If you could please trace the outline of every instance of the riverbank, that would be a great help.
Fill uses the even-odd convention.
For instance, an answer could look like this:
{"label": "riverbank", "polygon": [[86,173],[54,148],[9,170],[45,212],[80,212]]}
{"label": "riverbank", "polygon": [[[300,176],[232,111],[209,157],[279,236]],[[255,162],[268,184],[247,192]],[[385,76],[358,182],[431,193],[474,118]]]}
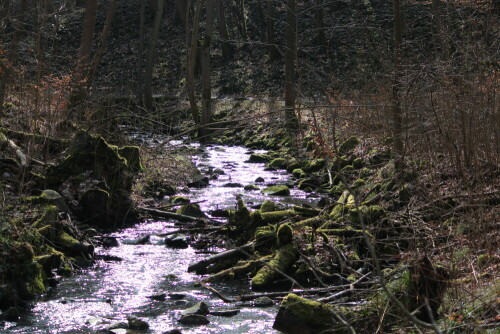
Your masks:
{"label": "riverbank", "polygon": [[[265,154],[257,152],[249,156],[249,160],[268,164],[268,169],[289,171],[294,177],[278,189],[272,180],[236,180],[229,179],[225,188],[236,188],[243,195],[219,208],[217,214],[229,216],[228,224],[209,235],[200,234],[200,229],[209,231],[214,226],[200,225],[182,227],[183,233],[195,235],[190,244],[199,248],[218,246],[231,248],[254,242],[246,254],[211,263],[201,262],[197,271],[206,275],[198,277],[208,283],[237,277],[255,290],[269,290],[294,285],[305,296],[337,306],[329,311],[341,317],[358,331],[370,332],[375,329],[366,326],[367,322],[378,326],[382,318],[385,330],[413,327],[386,293],[378,292],[380,280],[375,264],[373,250],[391,294],[404,301],[406,307],[412,311],[422,307],[418,300],[433,299],[432,314],[441,326],[459,325],[463,328],[476,328],[476,320],[484,321],[485,325],[494,326],[495,291],[485,287],[496,281],[495,271],[498,264],[495,212],[497,193],[493,183],[480,193],[459,193],[453,178],[434,184],[437,175],[422,174],[415,162],[408,164],[403,174],[398,174],[387,149],[368,140],[351,137],[339,142],[335,154],[322,155],[318,139],[313,133],[300,139],[301,145],[291,146],[285,133],[261,126],[256,128],[230,129],[214,138],[219,143],[273,149]],[[12,291],[27,291],[32,294],[18,296],[10,305],[23,306],[23,300],[44,292],[55,268],[58,276],[70,273],[72,268],[92,266],[93,240],[101,228],[111,228],[108,214],[99,221],[105,226],[75,224],[75,220],[55,218],[58,209],[46,209],[46,199],[15,195],[19,184],[14,177],[3,183],[4,203],[12,203],[2,208],[3,225],[2,246],[5,253],[18,256],[13,262],[31,270],[9,267],[8,261],[2,263],[3,281],[2,305],[6,311]],[[93,192],[94,196],[127,190],[128,196],[118,196],[120,204],[132,199],[141,206],[165,210],[165,199],[186,186],[207,186],[216,178],[224,178],[209,162],[194,169],[185,161],[197,148],[167,154],[169,163],[162,166],[184,181],[175,186],[162,172],[159,156],[135,165],[136,171],[145,168],[141,180],[132,188],[130,163],[118,154],[117,163],[127,163],[121,167],[108,169],[114,175],[106,175],[98,165],[93,165],[95,178],[82,175],[77,182],[89,183],[101,190]],[[489,245],[481,244],[481,239],[471,239],[475,234],[467,219],[474,219],[473,203],[491,208],[483,211],[478,229],[490,236]],[[289,205],[280,201],[295,189],[299,189],[318,199],[303,205]],[[245,199],[246,192],[265,193],[276,191],[276,200],[262,207]],[[72,248],[54,239],[63,233],[74,239],[88,253],[71,255]],[[460,318],[461,314],[477,303],[465,296],[465,292],[473,289],[483,296],[481,308]],[[209,199],[200,198],[201,211],[213,218],[214,213],[203,203],[218,204],[217,195]],[[7,282],[20,277],[26,278],[26,289],[12,289]],[[313,289],[325,286],[334,288],[335,292],[318,297]],[[431,281],[417,282],[418,269],[435,273],[439,276],[423,275]],[[59,231],[54,235],[49,234],[36,237],[44,228]],[[320,326],[310,317],[302,320],[305,326]],[[48,270],[43,269],[42,256],[50,255],[47,262]],[[391,310],[390,316],[381,317],[381,309]],[[419,285],[435,287],[430,290],[418,290]],[[287,301],[297,300],[290,296],[282,302],[286,310]],[[275,302],[279,302],[287,294],[277,294]],[[120,148],[111,146],[109,152],[119,152]],[[25,185],[24,192],[38,188]],[[99,137],[91,137],[95,148]],[[179,208],[168,203],[167,210]],[[111,219],[119,216],[111,209]],[[282,325],[291,319],[281,317]],[[187,198],[198,190],[183,194]],[[420,319],[429,320],[423,312]],[[149,149],[144,145],[142,156]],[[109,203],[109,208],[121,206]],[[160,141],[156,146],[166,148]],[[327,321],[324,326],[335,326]],[[458,307],[458,301],[467,303]]]}

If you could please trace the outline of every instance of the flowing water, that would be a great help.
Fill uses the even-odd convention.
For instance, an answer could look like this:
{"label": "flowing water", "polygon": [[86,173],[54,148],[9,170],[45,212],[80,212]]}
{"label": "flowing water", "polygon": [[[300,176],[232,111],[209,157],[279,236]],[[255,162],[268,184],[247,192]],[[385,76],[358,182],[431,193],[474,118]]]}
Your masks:
{"label": "flowing water", "polygon": [[[99,259],[95,265],[69,278],[61,279],[60,284],[41,299],[34,302],[32,309],[22,315],[21,320],[16,324],[8,322],[0,332],[11,333],[89,333],[96,332],[118,321],[126,321],[127,316],[139,317],[149,322],[151,333],[161,333],[176,328],[186,333],[278,333],[271,328],[277,311],[277,305],[264,308],[255,307],[252,303],[227,305],[208,291],[194,285],[198,276],[187,272],[188,265],[204,258],[208,254],[199,254],[193,249],[168,249],[159,234],[177,230],[173,221],[146,221],[111,234],[120,241],[118,247],[95,249]],[[202,172],[216,168],[224,170],[225,174],[214,180],[205,188],[192,190],[187,196],[193,201],[201,201],[200,206],[205,212],[236,205],[235,195],[240,194],[246,203],[257,204],[268,198],[257,191],[244,191],[242,187],[223,187],[230,182],[245,185],[253,183],[257,177],[263,177],[267,184],[285,184],[290,176],[285,171],[266,171],[263,164],[245,163],[249,156],[245,148],[235,147],[209,146],[200,148],[201,153],[194,157],[194,162]],[[203,326],[184,326],[178,323],[181,311],[199,301],[205,301],[211,310],[240,309],[240,313],[233,317],[209,316],[210,324]],[[248,284],[230,282],[214,286],[225,295],[234,296],[248,292]],[[306,198],[303,192],[292,188],[291,196],[270,198],[284,203],[307,203],[315,200]],[[153,300],[147,296],[162,294],[178,294],[176,299],[167,297],[164,301]],[[130,241],[146,236],[151,235],[148,243],[139,245]]]}

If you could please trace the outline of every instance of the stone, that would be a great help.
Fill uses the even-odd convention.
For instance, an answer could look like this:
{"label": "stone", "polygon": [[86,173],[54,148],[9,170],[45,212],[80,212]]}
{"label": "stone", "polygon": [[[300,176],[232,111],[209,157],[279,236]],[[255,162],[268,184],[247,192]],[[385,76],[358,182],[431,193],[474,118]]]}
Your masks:
{"label": "stone", "polygon": [[144,169],[141,162],[140,155],[140,148],[137,146],[124,146],[118,149],[118,151],[119,155],[126,159],[129,168],[134,171],[140,171]]}
{"label": "stone", "polygon": [[162,333],[164,334],[182,334],[181,330],[177,329],[171,329],[173,330],[169,330],[165,332]]}
{"label": "stone", "polygon": [[258,177],[255,179],[255,183],[264,183],[265,181],[266,180],[262,177]]}
{"label": "stone", "polygon": [[277,234],[277,238],[280,245],[284,245],[292,242],[293,238],[293,231],[292,227],[288,224],[282,224],[278,229]]}
{"label": "stone", "polygon": [[139,330],[146,330],[149,328],[149,324],[145,321],[141,319],[137,318],[133,316],[127,316],[128,326],[130,329]]}
{"label": "stone", "polygon": [[231,309],[227,310],[224,310],[212,311],[211,310],[209,314],[214,316],[231,317],[236,315],[241,312],[240,311],[239,309]]}
{"label": "stone", "polygon": [[206,316],[198,314],[189,314],[187,315],[182,315],[180,319],[178,320],[181,324],[188,325],[206,325],[210,323],[210,322]]}
{"label": "stone", "polygon": [[270,161],[271,161],[271,157],[269,155],[265,154],[252,153],[250,156],[248,161],[246,162],[253,163],[266,163]]}
{"label": "stone", "polygon": [[286,169],[287,165],[287,163],[286,159],[282,158],[275,158],[269,163],[269,167],[275,168],[278,169]]}
{"label": "stone", "polygon": [[184,315],[193,314],[198,314],[202,315],[209,314],[209,310],[208,306],[205,302],[201,301],[190,307],[182,311],[183,316]]}
{"label": "stone", "polygon": [[188,183],[188,187],[193,188],[203,188],[208,186],[209,184],[209,178],[207,177],[202,177]]}
{"label": "stone", "polygon": [[244,186],[240,183],[230,182],[225,184],[224,183],[223,187],[234,188],[241,188]]}
{"label": "stone", "polygon": [[290,195],[290,189],[285,185],[274,185],[276,186],[272,186],[265,188],[266,189],[262,190],[262,193],[273,196],[286,196]]}
{"label": "stone", "polygon": [[79,204],[82,209],[82,220],[89,224],[99,226],[103,226],[107,225],[108,217],[109,193],[102,189],[91,189],[86,191],[80,199]]}
{"label": "stone", "polygon": [[260,188],[258,186],[251,184],[244,186],[244,190],[247,191],[260,190]]}
{"label": "stone", "polygon": [[263,296],[264,297],[259,297],[254,300],[253,302],[253,306],[258,307],[269,307],[274,305],[274,301],[271,298]]}
{"label": "stone", "polygon": [[174,235],[170,235],[165,238],[165,244],[167,247],[179,249],[183,249],[188,248],[189,244],[188,243],[185,235],[181,234],[172,234]]}
{"label": "stone", "polygon": [[189,203],[191,204],[186,204],[180,207],[176,212],[178,214],[186,215],[187,216],[198,218],[204,218],[207,216],[201,210],[199,204],[193,203]]}
{"label": "stone", "polygon": [[15,307],[9,307],[5,312],[5,320],[11,322],[16,322],[19,320],[20,316],[18,309]]}
{"label": "stone", "polygon": [[124,329],[128,329],[129,326],[128,323],[124,322],[115,322],[107,327],[106,329],[109,331],[116,329],[120,329],[120,328]]}
{"label": "stone", "polygon": [[269,200],[265,200],[262,204],[260,208],[261,213],[271,212],[276,210],[276,203],[273,201]]}

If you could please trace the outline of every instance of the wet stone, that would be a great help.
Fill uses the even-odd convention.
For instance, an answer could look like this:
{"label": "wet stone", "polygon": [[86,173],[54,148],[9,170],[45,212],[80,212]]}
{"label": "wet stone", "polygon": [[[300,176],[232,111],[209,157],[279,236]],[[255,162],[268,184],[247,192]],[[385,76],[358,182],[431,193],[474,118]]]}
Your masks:
{"label": "wet stone", "polygon": [[181,324],[188,325],[205,325],[210,323],[210,322],[206,316],[198,314],[188,314],[186,315],[182,315],[180,319],[178,320]]}
{"label": "wet stone", "polygon": [[241,311],[238,309],[231,309],[227,310],[224,310],[212,311],[211,310],[209,314],[214,316],[231,317],[236,315]]}
{"label": "wet stone", "polygon": [[271,298],[267,297],[258,297],[260,298],[256,298],[253,302],[253,305],[256,307],[266,307],[273,306],[274,304],[273,300]]}
{"label": "wet stone", "polygon": [[180,300],[184,298],[185,298],[186,294],[182,293],[170,293],[169,292],[168,297],[174,300]]}
{"label": "wet stone", "polygon": [[128,316],[127,318],[128,322],[128,325],[130,329],[143,330],[145,330],[149,328],[149,324],[145,321],[141,319],[132,316]]}
{"label": "wet stone", "polygon": [[181,330],[177,329],[173,329],[165,332],[162,333],[165,334],[182,334]]}
{"label": "wet stone", "polygon": [[209,312],[208,306],[205,302],[201,301],[190,307],[181,312],[183,315],[196,314],[208,314]]}
{"label": "wet stone", "polygon": [[116,322],[105,328],[110,331],[111,330],[123,328],[121,329],[128,329],[128,323],[124,322]]}
{"label": "wet stone", "polygon": [[184,249],[189,247],[188,243],[185,235],[181,234],[173,234],[175,235],[167,236],[165,239],[165,244],[167,247],[179,249]]}
{"label": "wet stone", "polygon": [[18,321],[20,317],[19,312],[16,307],[9,307],[5,312],[5,320],[11,322],[16,322]]}

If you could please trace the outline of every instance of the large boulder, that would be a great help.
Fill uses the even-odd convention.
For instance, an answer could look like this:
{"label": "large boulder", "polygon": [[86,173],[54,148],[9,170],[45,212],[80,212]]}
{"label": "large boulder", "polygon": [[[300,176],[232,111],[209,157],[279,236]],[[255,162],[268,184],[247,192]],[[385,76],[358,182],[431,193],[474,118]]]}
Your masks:
{"label": "large boulder", "polygon": [[[120,225],[128,218],[133,220],[133,203],[129,196],[132,188],[133,175],[136,171],[142,168],[137,147],[128,146],[120,149],[116,146],[108,144],[101,136],[94,136],[80,129],[76,134],[68,150],[65,158],[58,164],[50,168],[47,172],[47,183],[50,188],[57,188],[70,179],[77,187],[88,178],[95,180],[87,189],[82,189],[80,194],[75,195],[80,201],[79,218],[101,227],[111,227]],[[120,153],[127,155],[124,158]]]}

